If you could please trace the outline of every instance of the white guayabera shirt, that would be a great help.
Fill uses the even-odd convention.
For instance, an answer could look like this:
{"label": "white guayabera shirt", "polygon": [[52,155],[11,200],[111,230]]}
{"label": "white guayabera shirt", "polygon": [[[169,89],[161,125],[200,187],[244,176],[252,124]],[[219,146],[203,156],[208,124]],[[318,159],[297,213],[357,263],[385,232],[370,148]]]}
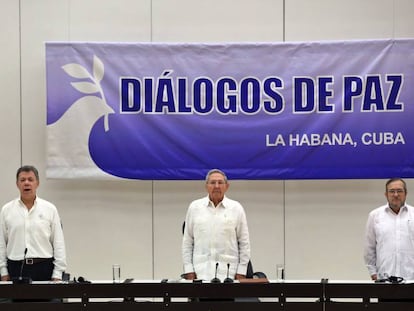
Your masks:
{"label": "white guayabera shirt", "polygon": [[198,279],[209,280],[215,277],[216,266],[218,262],[217,277],[222,280],[227,277],[227,270],[229,270],[229,277],[234,278],[236,273],[245,275],[247,270],[247,266],[250,259],[250,244],[248,227],[245,212],[241,204],[238,202],[225,197],[221,203],[215,208],[208,196],[194,201],[190,205],[187,212],[182,247],[182,252],[184,267],[184,273],[196,272]]}
{"label": "white guayabera shirt", "polygon": [[414,280],[414,208],[406,203],[400,210],[398,214],[395,214],[388,205],[382,206],[370,212],[366,226],[366,236],[364,252],[364,259],[370,275],[377,274],[378,280],[392,276],[402,277],[407,280]]}

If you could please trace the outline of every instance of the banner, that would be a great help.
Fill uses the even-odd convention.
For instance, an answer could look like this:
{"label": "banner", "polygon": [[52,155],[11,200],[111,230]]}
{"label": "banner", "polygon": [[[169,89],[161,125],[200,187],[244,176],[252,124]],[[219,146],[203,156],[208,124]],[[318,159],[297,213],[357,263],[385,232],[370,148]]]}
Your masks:
{"label": "banner", "polygon": [[232,179],[326,179],[414,177],[414,40],[390,40],[278,43],[110,43],[46,42],[47,100],[47,178],[84,178],[95,179],[118,178],[152,180],[190,180],[203,179],[210,168],[221,168]]}

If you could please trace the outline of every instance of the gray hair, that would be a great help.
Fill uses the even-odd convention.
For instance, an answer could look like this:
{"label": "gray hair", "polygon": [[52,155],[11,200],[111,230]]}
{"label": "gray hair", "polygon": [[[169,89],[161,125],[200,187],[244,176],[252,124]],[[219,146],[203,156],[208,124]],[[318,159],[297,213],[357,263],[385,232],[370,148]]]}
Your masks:
{"label": "gray hair", "polygon": [[217,173],[221,174],[224,178],[224,182],[225,180],[226,184],[228,180],[226,175],[222,170],[218,169],[211,169],[206,175],[205,181],[207,182],[212,174]]}

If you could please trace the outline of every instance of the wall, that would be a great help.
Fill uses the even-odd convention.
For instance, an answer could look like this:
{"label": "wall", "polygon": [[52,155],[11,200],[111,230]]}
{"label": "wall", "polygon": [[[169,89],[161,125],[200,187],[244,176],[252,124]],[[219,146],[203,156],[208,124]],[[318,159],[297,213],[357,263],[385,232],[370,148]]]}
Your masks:
{"label": "wall", "polygon": [[[414,19],[408,14],[414,10],[414,2],[407,0],[312,0],[174,0],[2,0],[0,15],[0,40],[2,51],[0,62],[0,88],[2,96],[0,123],[0,161],[3,165],[0,183],[0,205],[18,195],[14,182],[16,169],[22,164],[35,164],[42,174],[39,195],[57,204],[63,222],[67,245],[69,272],[74,276],[81,275],[89,279],[111,279],[111,264],[120,263],[122,276],[144,279],[178,278],[182,271],[180,248],[181,244],[181,226],[189,201],[204,195],[203,181],[90,181],[48,180],[44,178],[46,141],[45,41],[118,41],[169,42],[262,41],[266,42],[398,38],[414,36]],[[245,205],[250,228],[252,247],[252,260],[256,269],[267,273],[270,278],[276,278],[276,263],[285,262],[287,277],[291,279],[368,279],[362,256],[363,232],[368,211],[385,202],[383,194],[385,180],[314,180],[276,181],[232,181],[228,195]],[[414,188],[414,180],[408,180],[409,190]]]}

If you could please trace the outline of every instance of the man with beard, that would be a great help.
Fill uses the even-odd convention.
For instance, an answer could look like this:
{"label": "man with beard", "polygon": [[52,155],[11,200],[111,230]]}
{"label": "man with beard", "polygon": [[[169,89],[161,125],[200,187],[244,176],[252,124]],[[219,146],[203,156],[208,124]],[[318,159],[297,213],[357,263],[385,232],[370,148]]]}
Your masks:
{"label": "man with beard", "polygon": [[407,189],[405,181],[400,178],[392,178],[386,182],[385,195],[388,203],[375,209],[369,213],[366,230],[364,256],[364,260],[372,280],[378,281],[383,280],[388,280],[392,277],[397,280],[414,280],[414,208],[406,203]]}

